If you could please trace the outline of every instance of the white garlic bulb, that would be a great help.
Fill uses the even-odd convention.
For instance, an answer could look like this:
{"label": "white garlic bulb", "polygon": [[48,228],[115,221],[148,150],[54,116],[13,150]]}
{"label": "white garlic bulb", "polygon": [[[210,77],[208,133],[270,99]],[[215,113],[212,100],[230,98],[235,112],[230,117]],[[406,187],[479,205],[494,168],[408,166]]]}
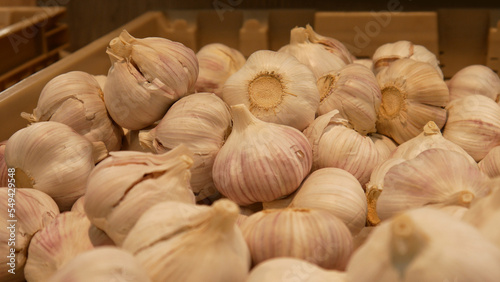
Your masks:
{"label": "white garlic bulb", "polygon": [[3,141],[1,142],[0,143],[0,187],[7,187],[8,185],[8,178],[9,180],[8,172],[8,168],[4,158],[5,152],[5,148],[7,141]]}
{"label": "white garlic bulb", "polygon": [[375,146],[374,140],[380,140],[376,136],[373,140],[370,136],[364,136],[355,131],[346,120],[336,117],[338,111],[334,111],[318,117],[304,132],[312,145],[313,159],[313,170],[328,167],[334,167],[343,169],[354,175],[363,186],[368,182],[371,172],[376,165],[384,161],[388,157],[387,153],[388,149],[385,143]]}
{"label": "white garlic bulb", "polygon": [[338,218],[327,211],[320,209],[303,209],[287,208],[266,210],[253,214],[246,219],[240,227],[250,250],[254,264],[258,264],[268,259],[279,257],[292,257],[302,259],[327,269],[343,270],[351,255],[353,248],[353,238],[347,226]]}
{"label": "white garlic bulb", "polygon": [[217,155],[213,167],[213,180],[218,191],[240,205],[246,205],[258,202],[269,202],[290,194],[296,190],[302,181],[309,173],[312,163],[312,156],[311,147],[306,137],[299,131],[292,127],[265,122],[255,118],[244,105],[232,106],[233,126],[232,132]]}
{"label": "white garlic bulb", "polygon": [[461,147],[477,161],[482,160],[492,148],[500,145],[500,106],[491,99],[482,95],[471,95],[451,101],[447,107],[448,113],[448,119],[442,135],[447,139]]}
{"label": "white garlic bulb", "polygon": [[488,153],[478,164],[480,170],[487,174],[490,178],[494,178],[500,176],[500,146],[495,146],[497,147],[492,148]]}
{"label": "white garlic bulb", "polygon": [[283,281],[306,282],[344,282],[346,274],[343,272],[332,270],[326,270],[304,260],[286,257],[280,257],[267,260],[259,264],[253,268],[248,277],[246,282],[270,282]]}
{"label": "white garlic bulb", "polygon": [[375,228],[365,243],[353,254],[346,271],[348,281],[482,281],[495,282],[500,278],[500,250],[484,239],[476,229],[445,213],[436,209],[428,208],[420,208],[398,215]]}
{"label": "white garlic bulb", "polygon": [[379,134],[375,133],[372,133],[368,135],[373,142],[382,160],[386,160],[391,156],[398,146],[394,141],[386,136]]}
{"label": "white garlic bulb", "polygon": [[440,64],[436,56],[431,52],[423,46],[414,44],[409,41],[402,40],[392,43],[388,43],[381,46],[377,48],[372,57],[373,60],[375,73],[379,72],[383,69],[391,65],[395,61],[399,59],[407,58],[415,61],[427,63],[433,67],[437,71],[441,78],[443,78],[443,74],[440,68]]}
{"label": "white garlic bulb", "polygon": [[382,94],[382,101],[378,113],[377,128],[378,132],[392,138],[399,144],[404,142],[418,135],[426,123],[433,120],[439,128],[442,128],[446,120],[446,111],[443,107],[447,105],[449,98],[448,88],[442,79],[432,67],[428,64],[408,59],[401,59],[396,61],[376,75]]}
{"label": "white garlic bulb", "polygon": [[93,249],[93,246],[89,239],[88,230],[90,226],[90,222],[85,215],[77,212],[65,212],[58,215],[47,225],[33,236],[28,251],[28,257],[25,268],[25,276],[27,281],[43,282],[44,281],[51,281],[51,276],[55,274],[57,270],[77,255],[86,251]]}
{"label": "white garlic bulb", "polygon": [[127,252],[115,247],[101,247],[79,254],[60,268],[50,279],[51,282],[65,282],[69,281],[76,282],[101,281],[140,281],[147,282],[151,281],[146,272],[141,266],[135,257]]}
{"label": "white garlic bulb", "polygon": [[472,65],[464,68],[459,71],[452,77],[448,83],[450,94],[450,100],[461,98],[470,95],[482,95],[490,98],[500,104],[500,78],[493,70],[486,66],[480,65]]}
{"label": "white garlic bulb", "polygon": [[315,78],[309,68],[302,64],[294,57],[285,53],[262,50],[253,53],[242,68],[228,78],[223,88],[223,100],[229,105],[243,104],[258,118],[264,121],[287,125],[303,130],[313,121],[318,107],[320,98]]}
{"label": "white garlic bulb", "polygon": [[227,199],[221,199],[210,206],[198,206],[174,202],[166,202],[155,205],[144,213],[127,237],[123,245],[124,249],[132,253],[139,261],[146,270],[152,281],[178,281],[195,282],[200,281],[213,282],[226,281],[243,282],[247,277],[251,262],[248,248],[241,232],[235,223],[240,211],[236,204]]}
{"label": "white garlic bulb", "polygon": [[426,205],[462,205],[468,207],[473,199],[486,196],[490,189],[487,184],[490,179],[478,169],[477,164],[471,162],[462,154],[452,151],[440,149],[430,149],[423,152],[414,158],[392,166],[388,170],[383,179],[382,191],[377,201],[376,208],[378,217],[383,220],[395,215],[396,213]]}
{"label": "white garlic bulb", "polygon": [[347,64],[352,63],[352,56],[342,43],[332,38],[328,38],[331,44],[324,44],[324,42],[318,42],[318,34],[315,33],[310,26],[307,29],[302,27],[296,27],[291,30],[290,37],[290,44],[284,46],[277,51],[280,53],[286,53],[292,55],[302,63],[310,68],[316,78],[319,78],[326,73],[333,71],[337,71]]}
{"label": "white garlic bulb", "polygon": [[301,186],[294,198],[289,207],[294,208],[322,209],[330,212],[344,222],[354,236],[362,229],[365,227],[367,212],[367,202],[364,190],[357,179],[351,174],[344,170],[336,168],[323,168],[311,173]]}
{"label": "white garlic bulb", "polygon": [[225,82],[230,76],[241,68],[245,64],[246,60],[242,53],[235,49],[220,43],[212,43],[204,46],[195,54],[199,63],[199,74],[195,86],[195,92],[208,92],[213,93],[222,98],[222,88]]}
{"label": "white garlic bulb", "polygon": [[15,169],[15,179],[17,187],[34,188],[46,193],[54,199],[61,211],[69,210],[75,201],[85,193],[85,183],[95,163],[108,155],[103,142],[92,143],[65,124],[49,121],[47,122],[39,122],[18,131],[10,137],[5,150],[5,159],[8,166]]}
{"label": "white garlic bulb", "polygon": [[[3,212],[0,215],[0,219],[3,223],[3,228],[0,229],[0,252],[2,256],[0,260],[0,281],[25,281],[24,276],[24,268],[26,261],[28,248],[33,235],[51,222],[59,213],[59,208],[52,198],[43,192],[34,189],[16,188],[12,198],[13,190],[8,188],[0,188],[0,206]],[[10,213],[16,216],[11,218]],[[11,198],[16,201],[10,201]],[[11,222],[8,220],[16,220]]]}
{"label": "white garlic bulb", "polygon": [[339,116],[348,120],[355,130],[364,135],[368,133],[376,131],[377,110],[379,109],[381,101],[381,94],[376,77],[370,70],[363,66],[358,64],[349,64],[336,71],[326,73],[318,79],[317,84],[320,94],[320,104],[318,110],[318,115],[323,115],[335,109],[339,110]]}
{"label": "white garlic bulb", "polygon": [[87,73],[79,71],[72,71],[57,76],[48,82],[43,88],[38,100],[37,107],[33,110],[33,114],[23,113],[20,115],[32,123],[43,121],[53,121],[63,123],[69,126],[79,133],[93,142],[100,141],[104,142],[108,151],[116,151],[120,149],[123,132],[121,128],[112,121],[108,114],[103,98],[103,93],[98,83],[94,77]]}
{"label": "white garlic bulb", "polygon": [[125,128],[135,130],[147,127],[163,117],[167,110],[175,101],[191,92],[197,79],[199,69],[195,53],[180,43],[171,41],[165,38],[151,37],[139,39],[133,37],[124,30],[118,37],[111,40],[107,52],[110,57],[112,64],[107,77],[104,90],[104,99],[109,113],[115,122]]}
{"label": "white garlic bulb", "polygon": [[215,194],[217,191],[213,184],[212,173],[212,169],[215,158],[220,149],[224,143],[231,130],[231,117],[228,106],[218,97],[214,94],[210,93],[196,93],[183,98],[176,102],[170,109],[158,125],[154,129],[144,133],[139,133],[139,138],[141,145],[150,149],[155,153],[162,153],[170,150],[178,145],[183,144],[193,153],[193,165],[191,168],[191,187],[196,196],[197,200],[201,200]]}
{"label": "white garlic bulb", "polygon": [[127,234],[133,227],[142,214],[154,204],[164,201],[177,201],[194,204],[195,202],[194,196],[189,186],[190,174],[189,169],[192,164],[191,152],[184,146],[179,146],[169,152],[159,155],[148,153],[126,151],[112,152],[110,157],[98,164],[89,176],[86,187],[84,208],[87,215],[93,224],[104,231],[117,245],[121,245]]}

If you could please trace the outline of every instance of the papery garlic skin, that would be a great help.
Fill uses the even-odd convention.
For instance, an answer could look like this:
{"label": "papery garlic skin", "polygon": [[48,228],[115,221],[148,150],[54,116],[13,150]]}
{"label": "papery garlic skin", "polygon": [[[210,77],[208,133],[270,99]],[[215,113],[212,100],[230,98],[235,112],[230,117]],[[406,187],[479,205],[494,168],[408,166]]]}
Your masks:
{"label": "papery garlic skin", "polygon": [[171,151],[160,155],[148,153],[123,151],[124,152],[112,152],[110,157],[98,164],[89,176],[86,187],[85,201],[84,206],[86,214],[94,225],[105,232],[119,247],[142,214],[154,204],[164,201],[177,201],[194,204],[195,198],[189,186],[190,174],[189,169],[192,164],[191,152],[184,146],[180,146]]}
{"label": "papery garlic skin", "polygon": [[110,57],[112,64],[108,74],[104,90],[104,99],[109,112],[114,121],[124,128],[135,130],[147,127],[163,117],[167,110],[175,101],[191,92],[197,79],[199,68],[196,56],[192,50],[179,43],[163,38],[151,37],[140,39],[133,37],[124,30],[119,37],[115,38],[110,42],[107,52]]}
{"label": "papery garlic skin", "polygon": [[306,33],[309,40],[313,43],[319,44],[323,46],[327,51],[336,55],[342,59],[346,64],[352,63],[356,58],[349,51],[344,44],[336,39],[329,37],[323,36],[319,34],[314,31],[311,25],[307,24],[306,27]]}
{"label": "papery garlic skin", "polygon": [[140,265],[138,261],[129,253],[118,248],[112,247],[100,247],[83,253],[76,256],[59,269],[50,279],[51,282],[65,282],[69,281],[76,282],[99,281],[142,281],[147,282],[151,281],[146,272]]}
{"label": "papery garlic skin", "polygon": [[493,70],[486,66],[480,65],[472,65],[464,68],[457,72],[450,80],[447,85],[448,85],[450,92],[450,100],[454,100],[460,98],[471,95],[482,95],[490,98],[500,104],[500,78]]}
{"label": "papery garlic skin", "polygon": [[[4,212],[0,213],[0,220],[4,223],[0,231],[0,251],[3,255],[0,261],[0,281],[25,281],[24,274],[24,268],[28,254],[27,253],[30,242],[34,234],[50,223],[59,213],[59,208],[52,198],[43,192],[34,189],[20,188],[15,188],[15,202],[9,202],[13,189],[5,188],[0,188],[0,206]],[[15,218],[8,217],[13,205]],[[11,260],[11,248],[15,250],[14,257],[14,264]],[[15,274],[9,272],[13,267]],[[9,222],[9,220],[17,220],[14,222]],[[9,228],[13,224],[15,228]],[[14,231],[15,237],[11,237]]]}
{"label": "papery garlic skin", "polygon": [[500,146],[497,146],[490,150],[486,156],[478,163],[480,170],[487,174],[490,178],[494,178],[500,176]]}
{"label": "papery garlic skin", "polygon": [[79,71],[72,71],[57,76],[49,81],[42,90],[37,103],[37,107],[33,110],[33,114],[24,113],[20,114],[26,119],[32,123],[43,121],[51,121],[63,123],[69,126],[92,142],[103,141],[108,151],[115,151],[120,150],[123,133],[122,129],[112,121],[108,114],[103,98],[103,93],[100,86],[94,77],[87,73]]}
{"label": "papery garlic skin", "polygon": [[265,210],[254,214],[247,218],[240,227],[250,250],[254,264],[258,264],[268,259],[279,257],[292,257],[302,259],[327,269],[344,270],[353,249],[352,235],[346,225],[338,218],[327,211],[319,209],[302,209],[288,208],[284,209]]}
{"label": "papery garlic skin", "polygon": [[448,88],[442,79],[429,64],[419,62],[409,59],[401,59],[396,61],[376,75],[382,94],[382,101],[378,113],[377,128],[378,132],[394,139],[396,143],[400,144],[418,135],[426,123],[433,120],[439,128],[443,127],[446,121],[446,111],[443,107],[447,105],[449,98]]}
{"label": "papery garlic skin", "polygon": [[329,72],[320,77],[316,83],[320,92],[320,104],[318,108],[318,115],[323,115],[335,109],[339,111],[339,116],[348,120],[355,130],[364,135],[376,131],[377,110],[379,109],[381,101],[381,94],[376,77],[370,70],[365,67],[358,64],[349,64],[336,71]]}
{"label": "papery garlic skin", "polygon": [[284,257],[280,258],[275,258],[267,260],[254,267],[250,273],[246,282],[267,282],[286,281],[309,282],[341,282],[346,281],[345,278],[346,274],[342,272],[333,270],[326,270],[304,260],[293,258]]}
{"label": "papery garlic skin", "polygon": [[373,60],[371,59],[355,59],[357,60],[353,60],[354,65],[355,64],[359,64],[362,65],[366,67],[371,71],[373,72]]}
{"label": "papery garlic skin", "polygon": [[388,137],[380,134],[374,133],[370,134],[369,135],[370,139],[372,140],[374,144],[376,149],[379,153],[381,160],[387,160],[399,146],[391,139]]}
{"label": "papery garlic skin", "polygon": [[430,208],[420,208],[398,215],[375,228],[365,243],[353,254],[346,271],[348,281],[481,281],[495,282],[500,276],[500,269],[497,267],[500,261],[500,250],[487,241],[483,237],[476,229],[441,211]]}
{"label": "papery garlic skin", "polygon": [[221,199],[210,206],[198,206],[172,202],[166,202],[158,204],[149,209],[139,220],[127,237],[123,245],[124,249],[134,254],[148,273],[152,281],[185,281],[189,282],[204,281],[210,282],[227,281],[242,282],[246,280],[251,263],[249,251],[240,230],[235,223],[240,211],[236,204],[227,199]]}
{"label": "papery garlic skin", "polygon": [[365,194],[363,188],[355,177],[347,171],[336,168],[324,168],[315,171],[309,175],[307,179],[304,181],[289,207],[293,208],[322,209],[332,213],[344,222],[354,236],[362,229],[365,227],[367,211],[367,203]]}
{"label": "papery garlic skin", "polygon": [[107,76],[105,75],[95,75],[93,76],[94,78],[98,83],[101,89],[104,89],[107,79]]}
{"label": "papery garlic skin", "polygon": [[319,103],[320,97],[316,83],[316,79],[308,67],[302,64],[293,56],[285,53],[262,50],[253,53],[242,68],[228,78],[223,88],[222,98],[229,106],[243,104],[258,118],[264,121],[291,126],[301,130],[308,126],[314,119]]}
{"label": "papery garlic skin", "polygon": [[312,155],[311,148],[307,139],[301,132],[291,127],[264,122],[254,117],[244,105],[231,106],[233,118],[233,127],[232,132],[216,156],[212,171],[214,183],[219,192],[240,205],[247,205],[257,202],[268,202],[290,194],[295,191],[311,169],[312,163]]}
{"label": "papery garlic skin", "polygon": [[480,161],[487,155],[489,151],[495,147],[500,145],[500,106],[491,99],[485,96],[479,95],[471,95],[451,101],[447,107],[448,113],[448,119],[442,135],[447,139],[463,148],[467,153],[473,157],[475,161]]}
{"label": "papery garlic skin", "polygon": [[441,78],[443,78],[443,74],[440,68],[440,63],[434,54],[424,47],[420,45],[416,45],[409,41],[402,40],[392,43],[388,43],[381,46],[375,51],[372,57],[375,73],[379,72],[383,69],[391,65],[395,61],[399,59],[407,58],[415,61],[427,63],[433,67],[437,71]]}
{"label": "papery garlic skin", "polygon": [[469,208],[463,206],[455,205],[448,205],[450,206],[446,206],[436,207],[438,208],[442,211],[448,214],[457,219],[461,220],[465,215],[468,212]]}
{"label": "papery garlic skin", "polygon": [[79,198],[78,199],[72,206],[70,211],[74,212],[78,212],[84,214],[85,214],[84,205],[85,196],[83,196]]}
{"label": "papery garlic skin", "polygon": [[148,132],[138,134],[142,146],[149,148],[155,153],[162,153],[170,150],[183,143],[193,154],[193,165],[191,168],[191,187],[196,196],[196,200],[202,200],[210,196],[214,195],[217,191],[213,183],[212,174],[212,169],[215,158],[220,149],[224,143],[231,130],[231,115],[229,111],[229,107],[218,97],[212,93],[196,93],[183,98],[173,104],[167,113],[156,127]]}
{"label": "papery garlic skin", "polygon": [[10,137],[5,150],[5,159],[8,166],[16,169],[15,177],[16,187],[33,188],[46,193],[54,199],[61,211],[69,210],[75,201],[85,193],[85,183],[95,163],[102,158],[95,159],[96,147],[89,140],[77,133],[67,125],[51,121],[48,122],[39,122],[18,131]]}
{"label": "papery garlic skin", "polygon": [[195,54],[199,63],[199,74],[195,86],[195,92],[208,92],[213,93],[222,98],[222,88],[225,82],[230,76],[241,68],[245,64],[246,60],[242,53],[235,49],[220,43],[212,43],[204,46]]}
{"label": "papery garlic skin", "polygon": [[55,217],[51,222],[33,236],[28,251],[28,257],[25,268],[25,276],[27,281],[51,281],[51,276],[61,267],[77,255],[93,248],[88,236],[88,229],[90,226],[90,222],[85,215],[77,212],[65,212]]}
{"label": "papery garlic skin", "polygon": [[5,148],[7,141],[7,140],[0,142],[0,187],[7,187],[8,185],[8,178],[9,180],[8,172],[8,168],[4,158],[5,152]]}

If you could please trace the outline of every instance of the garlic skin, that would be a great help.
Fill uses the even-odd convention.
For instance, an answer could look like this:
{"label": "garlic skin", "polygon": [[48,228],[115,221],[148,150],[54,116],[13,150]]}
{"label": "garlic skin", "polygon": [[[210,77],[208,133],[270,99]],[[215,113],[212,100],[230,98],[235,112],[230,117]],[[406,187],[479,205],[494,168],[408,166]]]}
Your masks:
{"label": "garlic skin", "polygon": [[499,146],[492,148],[488,153],[478,164],[479,167],[481,171],[482,171],[491,178],[494,178],[500,176],[500,146]]}
{"label": "garlic skin", "polygon": [[473,157],[475,161],[480,161],[487,155],[489,151],[495,147],[500,145],[500,105],[496,104],[493,100],[485,96],[479,95],[471,95],[451,101],[447,107],[448,113],[448,119],[442,135],[447,139],[463,148],[467,153]]}
{"label": "garlic skin", "polygon": [[430,208],[420,208],[400,214],[376,227],[363,245],[353,254],[346,271],[348,281],[485,281],[492,282],[497,281],[500,276],[500,271],[498,267],[500,260],[500,250],[484,239],[482,235],[473,227],[456,219],[441,211]]}
{"label": "garlic skin", "polygon": [[380,134],[374,133],[373,133],[369,135],[370,138],[373,142],[382,160],[387,160],[399,146],[391,139],[386,136]]}
{"label": "garlic skin", "polygon": [[[12,193],[12,190],[7,188],[0,188],[0,206],[3,212],[0,215],[0,219],[4,224],[0,231],[0,253],[4,254],[0,260],[0,281],[25,281],[24,274],[24,268],[26,261],[28,248],[33,235],[47,225],[60,213],[57,205],[51,197],[44,193],[34,189],[20,188],[15,188],[15,218],[10,218],[8,211],[10,208],[8,199],[10,198],[8,194]],[[11,262],[9,257],[11,248],[15,249],[15,275],[8,272],[11,268],[10,264]],[[7,220],[18,220],[15,223],[15,241],[8,240],[11,236],[11,229],[8,229],[11,223]],[[12,242],[15,242],[14,246]]]}
{"label": "garlic skin", "polygon": [[229,106],[244,104],[252,114],[263,121],[286,125],[302,130],[314,120],[320,98],[316,83],[316,79],[308,67],[302,64],[293,56],[285,53],[262,50],[253,53],[242,68],[228,78],[223,87],[222,98]]}
{"label": "garlic skin", "polygon": [[78,212],[84,214],[85,214],[84,206],[85,196],[81,196],[72,206],[70,211],[74,212]]}
{"label": "garlic skin", "polygon": [[356,59],[352,61],[354,64],[358,64],[362,65],[366,67],[371,71],[373,72],[373,60],[371,59]]}
{"label": "garlic skin", "polygon": [[126,129],[137,130],[148,126],[163,117],[167,110],[175,101],[191,92],[197,79],[199,68],[195,53],[180,43],[171,41],[165,38],[151,37],[139,39],[131,36],[125,29],[121,34],[110,42],[107,52],[110,57],[112,64],[107,77],[104,90],[104,99],[109,113],[115,122]]}
{"label": "garlic skin", "polygon": [[225,82],[230,76],[241,68],[245,64],[246,60],[242,53],[235,49],[220,43],[212,43],[204,46],[195,54],[199,63],[199,74],[195,86],[195,92],[208,92],[213,93],[222,98],[222,88]]}
{"label": "garlic skin", "polygon": [[414,158],[393,166],[388,170],[384,177],[382,191],[378,198],[376,208],[378,216],[382,221],[402,211],[426,205],[460,205],[468,207],[473,199],[486,196],[490,189],[488,185],[489,179],[485,174],[480,171],[477,165],[472,163],[460,153],[439,149],[430,149],[423,152]]}
{"label": "garlic skin", "polygon": [[257,202],[268,202],[290,194],[296,190],[302,181],[308,174],[312,165],[312,155],[311,148],[307,139],[301,132],[292,127],[265,122],[255,118],[244,105],[231,106],[233,121],[233,127],[232,132],[220,150],[215,159],[212,172],[214,183],[218,191],[228,198],[241,205],[247,205]]}
{"label": "garlic skin", "polygon": [[94,225],[103,231],[119,246],[144,212],[156,203],[164,201],[177,201],[194,204],[195,200],[193,193],[189,187],[190,173],[189,169],[192,164],[191,152],[184,146],[179,146],[171,151],[160,155],[155,155],[148,153],[123,151],[111,153],[110,157],[98,164],[89,176],[86,187],[84,208],[87,216]]}
{"label": "garlic skin", "polygon": [[68,211],[75,201],[85,193],[85,183],[95,163],[108,154],[103,143],[92,143],[65,124],[49,121],[47,122],[39,122],[18,131],[10,137],[5,149],[5,159],[8,166],[16,169],[15,177],[16,187],[33,188],[46,193],[54,199],[61,211]]}
{"label": "garlic skin", "polygon": [[442,79],[429,64],[419,62],[409,59],[399,59],[377,74],[377,78],[382,94],[382,100],[379,110],[378,108],[377,132],[392,138],[399,144],[404,142],[418,135],[426,123],[433,120],[439,128],[443,127],[446,121],[446,111],[444,108],[447,104],[449,100],[449,94],[447,86]]}
{"label": "garlic skin", "polygon": [[93,76],[94,78],[98,83],[101,89],[104,89],[107,79],[107,76],[105,75],[95,75]]}
{"label": "garlic skin", "polygon": [[346,274],[342,272],[333,270],[326,270],[304,260],[294,258],[283,257],[279,258],[275,258],[267,260],[254,267],[247,278],[246,282],[270,282],[283,281],[306,282],[344,282]]}
{"label": "garlic skin", "polygon": [[136,258],[127,252],[115,247],[101,247],[83,253],[76,256],[57,271],[50,279],[51,282],[65,282],[69,281],[76,282],[99,281],[140,281],[149,282],[151,281],[147,275],[146,271],[142,268]]}
{"label": "garlic skin", "polygon": [[493,70],[486,66],[480,65],[472,65],[464,68],[459,71],[452,77],[448,83],[450,94],[450,100],[454,100],[460,98],[471,95],[482,95],[490,98],[497,103],[500,103],[500,78]]}
{"label": "garlic skin", "polygon": [[155,153],[164,153],[183,143],[193,154],[193,165],[191,168],[191,187],[196,196],[196,200],[202,200],[210,196],[214,195],[217,191],[213,183],[212,174],[212,169],[215,158],[220,149],[224,143],[231,130],[231,115],[229,111],[229,107],[218,97],[212,93],[196,93],[183,98],[178,101],[174,104],[156,127],[148,132],[140,133],[139,140],[142,146],[148,148]]}
{"label": "garlic skin", "polygon": [[336,216],[344,222],[354,236],[365,227],[367,212],[367,202],[363,187],[361,186],[359,182],[353,175],[346,171],[338,168],[324,168],[311,173],[301,186],[289,207],[293,208],[322,209],[327,211]]}
{"label": "garlic skin", "polygon": [[388,43],[381,46],[375,51],[372,57],[375,73],[377,73],[391,65],[394,61],[405,58],[420,62],[428,63],[430,65],[436,70],[442,79],[444,77],[439,65],[440,63],[435,55],[423,46],[419,45],[416,45],[409,41],[402,40],[392,43]]}
{"label": "garlic skin", "polygon": [[65,212],[58,215],[46,226],[34,235],[29,246],[27,259],[24,273],[27,281],[43,282],[44,281],[51,281],[51,277],[60,268],[77,255],[93,248],[88,236],[88,230],[90,223],[86,216],[80,213],[74,212]]}
{"label": "garlic skin", "polygon": [[198,206],[174,202],[166,202],[155,205],[144,213],[127,237],[123,245],[124,249],[132,253],[139,261],[146,270],[152,281],[185,281],[189,282],[202,281],[212,282],[225,281],[245,281],[250,268],[250,254],[240,230],[235,223],[239,213],[239,207],[228,199],[222,199],[209,206]]}
{"label": "garlic skin", "polygon": [[339,116],[348,120],[355,130],[364,135],[376,131],[377,109],[379,109],[381,101],[381,94],[376,77],[370,70],[363,66],[358,64],[349,64],[336,71],[329,72],[319,78],[317,82],[317,86],[320,92],[320,104],[318,108],[318,115],[322,115],[336,109],[339,111]]}
{"label": "garlic skin", "polygon": [[8,178],[9,180],[8,172],[8,168],[4,158],[5,152],[5,148],[7,141],[7,140],[0,142],[0,187],[7,187],[8,185]]}
{"label": "garlic skin", "polygon": [[447,206],[444,206],[438,207],[440,210],[448,214],[457,219],[461,220],[465,215],[469,209],[469,208],[463,206],[455,205],[451,205]]}
{"label": "garlic skin", "polygon": [[313,73],[316,79],[331,71],[337,71],[347,64],[352,63],[352,56],[342,43],[332,38],[327,38],[330,44],[323,44],[326,42],[319,42],[318,37],[326,39],[313,31],[309,25],[307,28],[300,27],[296,27],[291,30],[290,37],[290,44],[284,46],[277,51],[280,53],[286,53],[292,55],[300,62],[308,67]]}
{"label": "garlic skin", "polygon": [[94,77],[87,73],[79,71],[72,71],[57,76],[49,81],[43,88],[38,100],[37,107],[33,110],[33,114],[23,113],[20,115],[32,123],[43,121],[50,121],[59,122],[68,125],[78,133],[84,136],[92,142],[103,141],[108,151],[116,151],[120,149],[123,135],[123,130],[110,119],[103,98],[103,93],[100,86]]}
{"label": "garlic skin", "polygon": [[353,241],[351,233],[345,224],[338,218],[327,211],[320,209],[302,209],[289,208],[285,209],[264,210],[249,216],[240,227],[250,250],[254,265],[269,259],[279,257],[291,257],[302,259],[327,269],[344,270],[353,249]]}

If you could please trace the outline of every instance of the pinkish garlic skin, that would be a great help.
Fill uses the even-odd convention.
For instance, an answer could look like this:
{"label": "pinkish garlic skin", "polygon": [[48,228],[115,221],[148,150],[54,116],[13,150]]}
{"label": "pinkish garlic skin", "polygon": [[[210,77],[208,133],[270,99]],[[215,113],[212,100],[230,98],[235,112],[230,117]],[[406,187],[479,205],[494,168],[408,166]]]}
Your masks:
{"label": "pinkish garlic skin", "polygon": [[0,187],[7,187],[8,185],[8,168],[4,158],[5,150],[5,146],[7,142],[8,141],[3,141],[1,142],[0,143]]}

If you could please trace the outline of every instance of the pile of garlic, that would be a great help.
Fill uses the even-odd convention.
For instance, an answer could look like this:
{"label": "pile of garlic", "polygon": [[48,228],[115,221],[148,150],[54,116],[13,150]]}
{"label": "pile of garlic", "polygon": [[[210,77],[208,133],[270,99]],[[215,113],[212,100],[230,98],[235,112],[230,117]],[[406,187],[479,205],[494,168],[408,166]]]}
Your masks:
{"label": "pile of garlic", "polygon": [[[96,76],[76,70],[53,78],[44,88],[32,114],[20,114],[32,124],[0,143],[0,187],[16,185],[17,242],[15,248],[7,250],[9,229],[2,228],[1,250],[15,252],[16,275],[8,275],[9,258],[3,257],[1,281],[209,281],[312,281],[500,281],[500,229],[496,223],[500,217],[500,77],[486,66],[468,66],[446,83],[435,55],[424,47],[404,40],[379,46],[371,59],[356,59],[340,41],[318,34],[309,26],[291,29],[290,43],[276,51],[260,50],[246,58],[237,50],[219,43],[207,44],[196,53],[178,42],[156,37],[135,38],[125,30],[110,42],[107,52],[112,63],[107,76]],[[0,188],[0,208],[6,211],[12,190]]]}

